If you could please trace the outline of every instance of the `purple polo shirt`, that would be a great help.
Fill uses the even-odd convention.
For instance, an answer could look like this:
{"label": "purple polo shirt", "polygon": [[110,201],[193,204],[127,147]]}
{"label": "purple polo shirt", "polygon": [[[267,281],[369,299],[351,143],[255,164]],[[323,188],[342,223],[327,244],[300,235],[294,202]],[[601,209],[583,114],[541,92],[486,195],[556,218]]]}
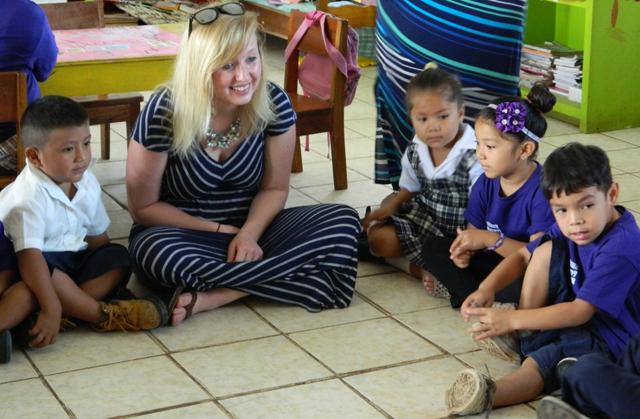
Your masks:
{"label": "purple polo shirt", "polygon": [[[621,206],[616,206],[621,216],[612,226],[591,243],[580,246],[563,235],[556,223],[548,233],[551,237],[564,239],[569,249],[571,279],[576,297],[595,306],[597,311],[593,318],[597,333],[602,337],[613,354],[618,358],[630,339],[640,334],[640,230],[632,214]],[[531,253],[540,240],[536,240],[527,246]]]}
{"label": "purple polo shirt", "polygon": [[531,235],[547,231],[554,221],[548,201],[544,196],[540,187],[541,166],[537,165],[536,169],[525,183],[514,193],[506,197],[501,195],[500,178],[489,179],[483,173],[475,183],[472,188],[468,207],[465,213],[466,220],[476,228],[490,231],[501,232],[508,238],[528,243]]}

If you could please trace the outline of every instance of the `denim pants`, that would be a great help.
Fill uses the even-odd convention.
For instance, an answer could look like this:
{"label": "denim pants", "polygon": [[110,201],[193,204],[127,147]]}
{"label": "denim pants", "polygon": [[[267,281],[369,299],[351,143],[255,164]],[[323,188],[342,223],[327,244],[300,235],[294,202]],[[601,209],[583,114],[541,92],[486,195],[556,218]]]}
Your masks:
{"label": "denim pants", "polygon": [[628,344],[622,356],[617,363],[604,353],[592,353],[579,358],[578,362],[566,370],[562,378],[562,398],[592,418],[607,417],[619,419],[629,419],[638,417],[640,410],[640,336],[636,336]]}

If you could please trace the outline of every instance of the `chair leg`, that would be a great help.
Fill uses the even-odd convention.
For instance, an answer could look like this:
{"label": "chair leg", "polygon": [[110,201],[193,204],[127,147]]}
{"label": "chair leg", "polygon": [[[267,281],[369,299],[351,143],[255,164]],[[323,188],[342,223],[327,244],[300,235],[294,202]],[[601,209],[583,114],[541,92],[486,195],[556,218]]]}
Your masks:
{"label": "chair leg", "polygon": [[291,173],[299,173],[303,171],[302,157],[301,150],[300,137],[296,137],[296,141],[294,153],[293,157]]}
{"label": "chair leg", "polygon": [[331,143],[331,155],[333,171],[334,189],[339,190],[347,189],[348,185],[346,165],[346,159],[344,135],[344,130],[336,130],[332,132],[329,132]]}
{"label": "chair leg", "polygon": [[110,160],[110,124],[101,124],[101,158],[104,160]]}
{"label": "chair leg", "polygon": [[136,122],[140,112],[140,104],[136,103],[134,106],[130,106],[129,113],[129,117],[126,123],[126,129],[127,131],[126,136],[127,146],[132,135],[134,126]]}

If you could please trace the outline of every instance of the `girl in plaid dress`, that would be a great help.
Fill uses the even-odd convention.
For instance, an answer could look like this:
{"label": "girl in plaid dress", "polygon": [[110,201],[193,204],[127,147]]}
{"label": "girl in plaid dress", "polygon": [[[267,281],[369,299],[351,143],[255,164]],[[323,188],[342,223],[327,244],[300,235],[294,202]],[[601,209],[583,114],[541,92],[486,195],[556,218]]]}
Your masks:
{"label": "girl in plaid dress", "polygon": [[402,171],[399,183],[400,191],[384,200],[380,207],[366,216],[363,222],[371,252],[379,257],[391,257],[406,256],[413,265],[422,266],[422,244],[427,236],[455,237],[457,229],[465,226],[464,213],[467,204],[470,187],[482,172],[475,155],[475,136],[472,128],[462,122],[464,115],[463,96],[460,83],[457,77],[429,63],[425,69],[414,77],[407,86],[407,107],[415,133],[412,143],[406,149],[402,159]]}

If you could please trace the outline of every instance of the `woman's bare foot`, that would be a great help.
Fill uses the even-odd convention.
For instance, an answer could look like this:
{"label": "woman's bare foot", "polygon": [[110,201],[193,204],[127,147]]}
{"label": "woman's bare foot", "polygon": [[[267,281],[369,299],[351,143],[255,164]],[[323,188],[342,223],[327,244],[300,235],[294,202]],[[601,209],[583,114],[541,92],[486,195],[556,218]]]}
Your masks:
{"label": "woman's bare foot", "polygon": [[174,309],[171,315],[171,325],[176,326],[189,317],[194,313],[201,311],[199,301],[199,297],[201,293],[196,293],[188,292],[182,294],[179,296]]}
{"label": "woman's bare foot", "polygon": [[197,292],[193,291],[181,294],[171,315],[171,322],[172,326],[177,326],[193,314],[214,309],[246,296],[249,294],[228,288],[218,288],[203,292]]}

